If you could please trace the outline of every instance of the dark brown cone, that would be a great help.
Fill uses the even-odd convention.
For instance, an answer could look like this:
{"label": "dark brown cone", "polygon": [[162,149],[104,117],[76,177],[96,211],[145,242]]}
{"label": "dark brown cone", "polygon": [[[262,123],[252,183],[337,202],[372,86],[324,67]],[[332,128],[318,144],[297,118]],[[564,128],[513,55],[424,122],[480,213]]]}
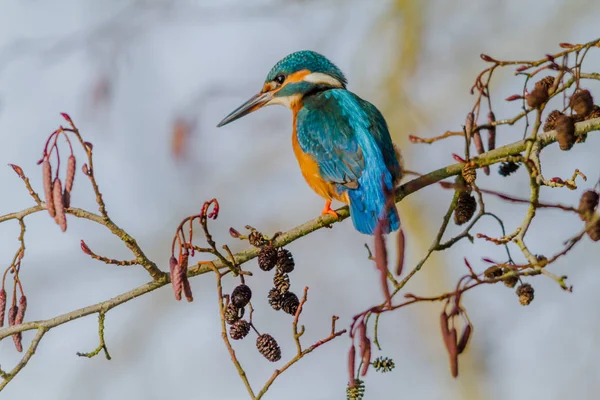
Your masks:
{"label": "dark brown cone", "polygon": [[520,303],[524,306],[528,305],[533,301],[534,297],[534,291],[533,287],[529,284],[528,283],[524,283],[517,288],[516,293],[519,298]]}
{"label": "dark brown cone", "polygon": [[596,105],[594,105],[591,111],[585,118],[587,120],[591,119],[600,118],[600,106]]}
{"label": "dark brown cone", "polygon": [[550,131],[555,129],[556,123],[557,118],[565,114],[563,114],[563,113],[558,110],[552,110],[548,115],[546,119],[545,123],[543,127],[543,131],[546,132]]}
{"label": "dark brown cone", "polygon": [[224,316],[225,318],[226,323],[230,325],[234,323],[242,317],[243,317],[244,313],[245,312],[243,308],[239,309],[236,307],[231,303],[230,303],[225,310]]}
{"label": "dark brown cone", "polygon": [[530,108],[538,108],[549,99],[548,90],[542,86],[538,86],[537,83],[535,87],[529,94],[525,95],[525,99],[527,104]]}
{"label": "dark brown cone", "polygon": [[295,266],[294,260],[292,255],[290,251],[286,249],[280,248],[277,253],[277,269],[285,273],[289,273],[293,271]]}
{"label": "dark brown cone", "polygon": [[63,233],[67,228],[66,216],[64,208],[63,200],[62,183],[59,178],[55,178],[53,185],[53,197],[55,213],[55,220],[60,227]]}
{"label": "dark brown cone", "polygon": [[286,273],[284,273],[279,270],[277,270],[274,276],[273,281],[275,288],[280,292],[278,293],[283,294],[289,291],[290,286],[289,277]]}
{"label": "dark brown cone", "polygon": [[250,324],[246,320],[240,319],[231,324],[229,332],[230,336],[232,340],[238,340],[242,339],[247,336],[250,330]]}
{"label": "dark brown cone", "polygon": [[588,236],[594,241],[596,241],[600,240],[600,221],[598,221],[590,227],[587,231]]}
{"label": "dark brown cone", "polygon": [[552,76],[547,76],[536,82],[534,88],[538,87],[543,88],[547,91],[551,89],[554,84],[555,78]]}
{"label": "dark brown cone", "polygon": [[263,334],[257,337],[256,346],[259,352],[268,360],[272,362],[278,362],[281,358],[281,349],[276,341],[271,335],[267,334]]}
{"label": "dark brown cone", "polygon": [[297,296],[292,292],[287,292],[282,296],[280,301],[283,311],[291,315],[295,315],[298,309],[299,305],[299,300]]}
{"label": "dark brown cone", "polygon": [[503,271],[501,267],[495,265],[488,268],[484,271],[484,277],[488,279],[493,279],[503,275]]}
{"label": "dark brown cone", "polygon": [[253,246],[258,247],[262,246],[265,242],[264,236],[259,232],[255,230],[252,230],[249,235],[248,237],[249,243]]}
{"label": "dark brown cone", "polygon": [[72,154],[68,159],[67,165],[67,169],[65,183],[65,191],[70,193],[71,192],[73,187],[74,179],[76,168],[76,160],[75,158]]}
{"label": "dark brown cone", "polygon": [[579,115],[584,116],[588,115],[592,110],[594,105],[593,98],[589,91],[584,89],[585,90],[579,90],[572,95],[570,99],[570,106],[575,113]]}
{"label": "dark brown cone", "polygon": [[234,306],[238,308],[242,308],[246,306],[250,300],[252,296],[252,292],[249,286],[245,285],[246,284],[242,284],[235,287],[231,295],[231,302]]}
{"label": "dark brown cone", "polygon": [[0,327],[3,327],[4,325],[7,301],[7,296],[6,292],[4,288],[0,288]]}
{"label": "dark brown cone", "polygon": [[258,264],[262,271],[268,271],[274,268],[277,262],[277,256],[278,252],[274,247],[270,245],[265,245],[267,246],[262,247],[259,253],[258,258]]}
{"label": "dark brown cone", "polygon": [[273,288],[269,291],[268,298],[269,303],[273,309],[277,311],[281,309],[282,307],[281,301],[282,297],[282,296],[277,288]]}
{"label": "dark brown cone", "polygon": [[588,190],[581,195],[580,201],[578,210],[580,214],[581,221],[588,221],[592,218],[593,213],[598,205],[600,197],[596,191]]}
{"label": "dark brown cone", "polygon": [[502,176],[505,177],[509,176],[518,170],[520,166],[520,164],[513,162],[504,162],[503,164],[502,162],[498,169],[498,173]]}
{"label": "dark brown cone", "polygon": [[574,144],[576,139],[574,134],[575,132],[575,125],[574,121],[571,117],[563,115],[557,118],[556,122],[557,140],[559,144],[560,149],[564,151],[570,150]]}
{"label": "dark brown cone", "polygon": [[[506,287],[513,288],[515,287],[519,280],[519,277],[517,276],[511,276],[504,279],[503,282]],[[511,270],[507,268],[502,272],[507,273],[511,271]]]}
{"label": "dark brown cone", "polygon": [[459,196],[456,208],[454,211],[454,220],[457,225],[461,225],[469,221],[473,216],[477,207],[476,201],[474,197],[470,194],[463,190],[459,195]]}
{"label": "dark brown cone", "polygon": [[43,164],[43,181],[45,197],[46,206],[49,214],[53,219],[56,215],[55,211],[53,194],[52,179],[52,168],[49,160],[45,157]]}
{"label": "dark brown cone", "polygon": [[69,192],[65,190],[64,189],[62,198],[63,206],[66,209],[70,207],[70,199],[71,197],[70,192]]}

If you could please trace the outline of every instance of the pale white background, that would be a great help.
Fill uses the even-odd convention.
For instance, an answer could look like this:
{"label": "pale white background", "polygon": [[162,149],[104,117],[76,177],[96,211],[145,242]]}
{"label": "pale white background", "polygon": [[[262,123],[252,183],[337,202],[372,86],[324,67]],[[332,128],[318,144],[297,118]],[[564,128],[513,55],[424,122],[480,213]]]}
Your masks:
{"label": "pale white background", "polygon": [[[40,168],[36,166],[46,137],[62,122],[58,112],[68,112],[95,147],[96,174],[112,218],[135,237],[150,257],[166,269],[171,237],[180,218],[198,212],[203,200],[219,197],[223,213],[212,229],[220,242],[243,248],[226,234],[230,226],[254,225],[270,232],[288,229],[317,215],[323,203],[303,182],[290,147],[290,112],[273,106],[219,130],[214,127],[221,118],[260,88],[267,72],[278,59],[297,49],[310,48],[328,55],[348,76],[351,89],[381,107],[391,122],[394,139],[402,145],[408,168],[424,172],[451,163],[450,153],[463,151],[460,139],[433,146],[409,145],[407,134],[430,136],[459,127],[473,99],[467,92],[475,75],[485,64],[477,57],[483,52],[499,58],[538,58],[557,49],[558,42],[581,42],[597,38],[600,7],[596,1],[425,1],[418,5],[422,17],[416,71],[402,86],[403,99],[384,97],[385,82],[398,59],[406,20],[392,9],[410,9],[406,1],[220,1],[29,1],[4,1],[0,6],[0,151],[1,215],[33,204],[7,162],[20,165],[40,189]],[[551,269],[558,274],[568,274],[575,293],[563,293],[552,280],[534,278],[535,300],[527,309],[520,306],[514,293],[500,285],[469,293],[463,298],[476,328],[471,346],[461,360],[461,376],[452,380],[437,324],[440,305],[420,305],[382,318],[382,354],[393,358],[398,366],[390,375],[368,374],[366,399],[400,398],[423,399],[592,399],[598,397],[598,318],[599,249],[587,239]],[[243,399],[248,397],[220,339],[213,277],[207,275],[193,279],[194,303],[176,303],[168,286],[111,311],[106,318],[106,341],[114,360],[78,358],[75,352],[92,350],[97,344],[96,318],[92,316],[59,327],[47,334],[31,362],[0,395],[7,399],[163,399]],[[123,245],[99,226],[69,218],[69,230],[63,235],[45,212],[27,218],[27,253],[21,274],[29,300],[27,320],[44,319],[109,298],[148,281],[143,269],[109,266],[89,259],[78,249],[81,238],[95,251],[116,258],[130,257]],[[306,345],[327,335],[333,313],[345,327],[357,312],[381,300],[376,271],[367,260],[363,244],[370,239],[355,232],[348,221],[330,230],[323,230],[290,245],[298,266],[291,279],[294,291],[310,286],[310,298],[303,316]],[[343,337],[318,350],[278,379],[266,399],[344,399],[348,337]],[[406,221],[407,267],[415,264],[433,237],[452,193],[429,187],[399,207]],[[466,255],[478,270],[485,268],[480,256],[502,257],[502,250],[480,241],[473,245],[462,241],[452,252],[434,258],[407,289],[425,295],[451,289],[458,277],[466,272],[461,258]],[[265,301],[271,279],[251,263],[255,276],[249,280],[257,299],[255,319],[259,329],[272,333],[282,344],[285,359],[294,352],[289,316],[272,311]],[[544,155],[546,176],[568,176],[578,167],[591,179],[581,187],[589,188],[598,180],[597,136],[566,154],[551,148]],[[528,243],[535,252],[551,254],[582,226],[576,217],[543,210]],[[256,354],[253,337],[234,345],[255,388],[259,389],[275,367]],[[518,106],[500,100],[518,91],[521,83],[508,73],[497,76],[495,104],[498,118],[513,116]],[[171,151],[171,130],[176,117],[195,123],[184,159],[174,160]],[[526,197],[527,179],[523,172],[504,180],[494,172],[479,184]],[[18,225],[14,223],[0,225],[0,265],[7,266],[17,248]],[[489,207],[503,217],[509,230],[519,225],[525,208],[490,200]],[[81,208],[95,208],[89,183],[77,176],[72,203]],[[0,341],[0,365],[7,371],[19,360],[10,338]],[[545,200],[575,204],[580,192],[542,189]],[[520,139],[521,128],[498,130],[499,145]],[[499,236],[499,228],[490,219],[476,230]],[[587,65],[597,72],[600,61],[597,50],[588,56]],[[598,85],[590,86],[600,96]]]}

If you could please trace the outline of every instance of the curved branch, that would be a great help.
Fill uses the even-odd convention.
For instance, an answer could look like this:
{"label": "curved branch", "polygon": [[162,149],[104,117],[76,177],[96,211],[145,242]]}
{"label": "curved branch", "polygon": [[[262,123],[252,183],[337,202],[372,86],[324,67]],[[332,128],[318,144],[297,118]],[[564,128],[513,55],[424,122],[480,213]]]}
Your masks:
{"label": "curved branch", "polygon": [[[107,311],[119,305],[164,286],[171,282],[168,274],[164,273],[163,278],[152,281],[105,301],[69,312],[50,319],[30,322],[0,329],[0,340],[12,334],[29,330],[48,330],[68,322],[88,315]],[[329,215],[321,216],[296,227],[278,236],[274,241],[274,245],[278,247],[284,246],[315,231],[348,218],[349,214],[348,207],[343,207],[336,210],[339,219]],[[396,201],[398,202],[416,191],[450,177],[461,173],[463,164],[456,163],[429,173],[412,180],[401,186],[396,190]],[[471,160],[476,167],[491,165],[508,156],[518,155],[526,149],[527,140],[521,140],[482,154]],[[600,130],[600,118],[576,123],[576,135],[582,135],[594,131]],[[259,249],[253,247],[235,254],[235,263],[242,264],[258,256]],[[15,213],[0,216],[0,222],[12,219],[22,218],[27,215],[45,209],[41,206],[35,206],[28,209]],[[189,269],[188,276],[195,276],[211,272],[211,267],[205,262],[197,264]],[[541,135],[537,139],[541,147],[545,147],[556,141],[556,131],[552,130]],[[103,221],[101,216],[80,209],[72,208],[68,212],[81,218]],[[221,260],[216,260],[212,263],[217,269],[228,268]]]}

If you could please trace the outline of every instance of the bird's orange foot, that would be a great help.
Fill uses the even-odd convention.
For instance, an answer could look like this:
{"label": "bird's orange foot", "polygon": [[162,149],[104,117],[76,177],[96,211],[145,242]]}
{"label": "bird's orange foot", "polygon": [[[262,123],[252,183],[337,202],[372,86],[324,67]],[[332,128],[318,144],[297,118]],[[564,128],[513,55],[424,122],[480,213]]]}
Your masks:
{"label": "bird's orange foot", "polygon": [[327,214],[331,215],[337,219],[339,219],[340,218],[338,214],[332,209],[331,208],[331,200],[327,200],[325,205],[321,213],[323,215],[327,215]]}

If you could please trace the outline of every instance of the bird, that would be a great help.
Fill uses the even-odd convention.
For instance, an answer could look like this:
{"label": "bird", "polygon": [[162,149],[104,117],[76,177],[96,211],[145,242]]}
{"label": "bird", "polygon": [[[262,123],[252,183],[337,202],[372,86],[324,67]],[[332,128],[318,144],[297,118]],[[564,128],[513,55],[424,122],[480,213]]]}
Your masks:
{"label": "bird", "polygon": [[261,91],[225,117],[216,127],[221,127],[268,105],[279,104],[291,109],[293,118],[292,146],[303,176],[310,187],[327,201],[321,213],[340,217],[331,207],[332,200],[337,200],[349,205],[350,215],[356,230],[363,234],[374,235],[379,222],[383,233],[389,233],[399,229],[400,221],[394,202],[388,201],[388,197],[400,180],[402,173],[398,152],[392,141],[385,118],[375,106],[347,89],[347,79],[340,69],[324,56],[311,50],[303,50],[289,54],[276,63],[267,75]]}

